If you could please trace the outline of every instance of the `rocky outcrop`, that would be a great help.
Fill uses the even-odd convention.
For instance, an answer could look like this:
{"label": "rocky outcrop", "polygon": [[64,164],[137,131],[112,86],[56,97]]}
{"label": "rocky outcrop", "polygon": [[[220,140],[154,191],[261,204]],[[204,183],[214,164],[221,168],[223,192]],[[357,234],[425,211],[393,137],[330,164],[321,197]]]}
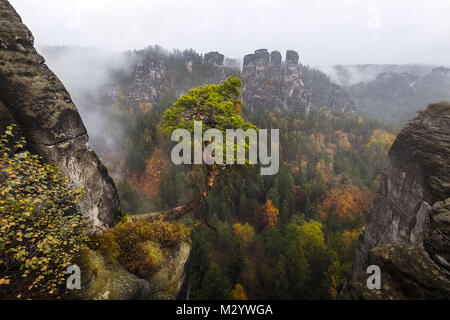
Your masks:
{"label": "rocky outcrop", "polygon": [[305,85],[310,90],[311,100],[311,104],[318,107],[326,106],[333,110],[341,112],[348,112],[352,113],[358,110],[355,99],[341,87],[332,81],[330,79],[326,74],[318,70],[305,66],[301,66],[301,69]]}
{"label": "rocky outcrop", "polygon": [[83,257],[84,261],[81,267],[81,290],[73,290],[71,298],[79,300],[145,300],[151,298],[151,290],[148,281],[141,279],[125,270],[116,260],[111,261],[106,259],[99,253],[95,251],[87,251]]}
{"label": "rocky outcrop", "polygon": [[267,49],[261,49],[252,54],[245,55],[242,74],[243,84],[243,99],[248,107],[252,110],[259,110],[265,108],[279,111],[298,110],[306,109],[309,106],[308,93],[304,86],[301,73],[298,65],[299,57],[297,53],[293,51],[287,51],[286,60],[283,64],[281,54],[278,50],[269,53]]}
{"label": "rocky outcrop", "polygon": [[223,55],[218,52],[210,52],[204,55],[204,60],[208,63],[215,65],[217,67],[222,67],[224,63],[224,55]]}
{"label": "rocky outcrop", "polygon": [[187,242],[182,242],[175,248],[166,251],[167,261],[151,276],[147,279],[142,279],[124,269],[115,259],[106,259],[98,252],[90,250],[84,255],[81,270],[82,290],[73,290],[71,299],[92,300],[165,300],[186,299],[188,295],[188,290],[187,286],[188,280],[189,266],[191,255],[191,244]]}
{"label": "rocky outcrop", "polygon": [[280,52],[276,51],[269,53],[267,49],[262,49],[254,51],[256,53],[245,56],[242,74],[243,84],[243,98],[249,108],[253,110],[267,109],[281,111],[295,111],[304,110],[308,112],[312,109],[326,106],[336,111],[345,112],[351,112],[355,111],[355,104],[353,99],[337,85],[331,81],[325,74],[317,70],[299,65],[299,56],[297,52],[290,50],[286,51],[286,58],[284,63]]}
{"label": "rocky outcrop", "polygon": [[79,114],[69,94],[57,77],[46,65],[43,57],[35,51],[33,35],[22,22],[19,16],[7,0],[0,0],[0,124],[16,123],[27,139],[30,149],[43,157],[45,161],[58,165],[74,187],[83,187],[86,192],[79,205],[81,212],[92,219],[93,226],[102,228],[113,225],[119,216],[119,203],[115,186],[107,171],[98,158],[88,145],[88,136]]}
{"label": "rocky outcrop", "polygon": [[446,270],[450,270],[450,197],[447,200],[437,203],[433,206],[428,218],[429,219],[425,229],[425,234],[424,245],[430,257],[440,266]]}
{"label": "rocky outcrop", "polygon": [[129,105],[137,107],[147,104],[154,104],[159,102],[165,97],[172,95],[176,95],[172,98],[182,95],[188,90],[197,86],[221,82],[225,80],[227,76],[234,72],[234,71],[224,65],[225,56],[217,52],[211,52],[201,55],[192,50],[186,50],[182,52],[173,52],[169,53],[158,47],[148,47],[150,48],[134,52],[128,59],[135,59],[135,64],[134,71],[127,90],[127,101]]}
{"label": "rocky outcrop", "polygon": [[154,103],[160,100],[161,94],[161,89],[165,83],[168,66],[164,55],[160,54],[150,55],[143,55],[141,56],[137,53],[135,70],[133,76],[133,80],[132,80],[128,90],[128,102],[133,105],[138,106],[144,103]]}
{"label": "rocky outcrop", "polygon": [[[449,266],[450,248],[450,168],[449,164],[450,150],[450,103],[438,103],[430,106],[400,132],[389,153],[388,163],[382,174],[381,187],[374,201],[356,251],[353,276],[343,291],[344,298],[450,298]],[[379,265],[382,273],[382,289],[375,293],[366,288],[365,282],[368,276],[365,271],[367,266],[372,264]]]}
{"label": "rocky outcrop", "polygon": [[188,276],[190,269],[191,250],[192,248],[190,243],[182,242],[179,246],[170,252],[166,253],[170,258],[167,263],[154,274],[151,278],[147,279],[152,290],[151,299],[158,300],[163,300],[186,299],[189,291],[187,286],[189,281]]}
{"label": "rocky outcrop", "polygon": [[449,299],[450,295],[450,282],[449,278],[429,257],[426,251],[420,246],[409,243],[397,243],[374,248],[369,254],[368,263],[379,266],[381,270],[381,290],[368,290],[366,282],[369,275],[365,272],[355,272],[352,279],[346,288],[344,299],[373,300],[439,299]]}

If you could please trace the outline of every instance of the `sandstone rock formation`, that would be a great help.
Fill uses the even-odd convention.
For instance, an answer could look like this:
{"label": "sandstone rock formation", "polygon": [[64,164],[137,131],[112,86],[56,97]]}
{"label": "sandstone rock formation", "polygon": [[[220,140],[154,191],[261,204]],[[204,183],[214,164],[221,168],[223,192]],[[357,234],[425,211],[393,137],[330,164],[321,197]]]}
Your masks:
{"label": "sandstone rock formation", "polygon": [[46,65],[44,59],[35,51],[33,35],[22,22],[19,16],[7,0],[0,0],[0,125],[16,123],[27,139],[30,149],[40,155],[48,162],[58,165],[69,179],[74,187],[83,187],[86,193],[79,205],[81,211],[92,219],[93,226],[101,228],[114,225],[119,215],[119,203],[115,186],[107,171],[98,158],[88,145],[88,136],[79,114],[68,93],[60,81]]}
{"label": "sandstone rock formation", "polygon": [[450,283],[449,278],[434,262],[430,260],[426,251],[420,246],[409,243],[397,243],[374,248],[369,254],[368,263],[379,266],[381,270],[381,290],[368,290],[366,282],[369,275],[365,272],[355,272],[351,281],[345,290],[344,299],[387,300],[422,299],[449,299],[450,295]]}
{"label": "sandstone rock formation", "polygon": [[360,110],[359,109],[354,98],[340,86],[335,83],[324,73],[318,70],[305,66],[301,66],[301,70],[306,88],[309,88],[311,97],[311,104],[318,107],[326,106],[333,110],[341,112],[348,112],[352,113]]}
{"label": "sandstone rock formation", "polygon": [[255,54],[245,55],[242,74],[243,84],[243,98],[249,108],[253,110],[265,109],[281,111],[295,111],[304,110],[308,112],[312,109],[326,106],[334,110],[344,112],[351,112],[355,111],[355,104],[351,96],[334,83],[323,73],[317,70],[299,65],[299,56],[297,52],[290,50],[286,51],[286,58],[284,63],[280,52],[276,51],[269,53],[267,49],[255,50]]}
{"label": "sandstone rock formation", "polygon": [[282,62],[281,53],[277,51],[269,53],[267,49],[259,49],[253,54],[245,55],[242,74],[243,85],[243,99],[248,107],[252,110],[259,110],[265,108],[280,111],[297,110],[306,109],[309,105],[308,94],[305,89],[298,63],[299,58],[297,53],[293,51],[288,51],[285,63]]}
{"label": "sandstone rock formation", "polygon": [[222,82],[232,71],[224,65],[225,56],[217,52],[209,52],[203,56],[192,50],[186,50],[181,53],[177,52],[169,53],[158,47],[150,47],[140,51],[135,51],[129,58],[135,60],[135,65],[133,74],[128,87],[127,100],[128,104],[134,106],[141,106],[148,103],[153,104],[160,102],[167,94],[175,92],[177,97],[184,94],[189,90],[197,86]]}
{"label": "sandstone rock formation", "polygon": [[[358,244],[355,258],[353,275],[343,291],[343,297],[351,299],[391,298],[400,299],[450,298],[450,188],[450,103],[438,103],[430,106],[400,132],[389,153],[388,163],[382,174],[381,188],[377,194]],[[382,290],[368,290],[366,283],[368,276],[365,271],[368,265],[377,265],[381,268]]]}
{"label": "sandstone rock formation", "polygon": [[84,258],[84,264],[81,269],[82,271],[82,289],[73,293],[72,299],[93,300],[165,300],[186,299],[188,294],[188,289],[187,285],[188,281],[189,266],[191,255],[191,244],[183,241],[179,246],[164,253],[171,258],[148,279],[141,279],[124,269],[116,260],[106,259],[96,251],[89,251]]}

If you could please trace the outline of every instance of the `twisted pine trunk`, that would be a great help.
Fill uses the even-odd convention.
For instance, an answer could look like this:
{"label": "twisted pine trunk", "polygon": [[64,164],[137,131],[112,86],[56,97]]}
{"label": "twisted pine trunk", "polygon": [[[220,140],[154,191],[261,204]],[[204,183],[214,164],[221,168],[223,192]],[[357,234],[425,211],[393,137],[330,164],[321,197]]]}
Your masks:
{"label": "twisted pine trunk", "polygon": [[175,220],[181,218],[186,215],[191,213],[203,203],[207,200],[208,195],[213,186],[216,179],[222,173],[225,168],[219,169],[214,169],[214,167],[210,165],[204,165],[207,173],[205,179],[205,190],[201,191],[188,202],[181,206],[173,208],[168,211],[163,212],[159,217],[165,220]]}

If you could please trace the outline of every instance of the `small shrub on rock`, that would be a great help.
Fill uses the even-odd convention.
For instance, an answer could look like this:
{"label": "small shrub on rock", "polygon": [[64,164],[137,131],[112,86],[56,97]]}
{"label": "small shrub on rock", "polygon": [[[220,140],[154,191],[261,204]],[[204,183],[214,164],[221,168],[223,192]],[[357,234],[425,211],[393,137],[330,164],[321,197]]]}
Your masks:
{"label": "small shrub on rock", "polygon": [[118,224],[112,229],[106,230],[101,236],[93,236],[90,241],[92,249],[100,251],[104,257],[112,259],[117,259],[122,266],[130,272],[140,277],[144,278],[148,277],[152,274],[165,262],[164,249],[169,249],[175,247],[187,237],[189,233],[189,229],[181,224],[158,220],[151,222],[143,220],[134,220],[129,219]]}

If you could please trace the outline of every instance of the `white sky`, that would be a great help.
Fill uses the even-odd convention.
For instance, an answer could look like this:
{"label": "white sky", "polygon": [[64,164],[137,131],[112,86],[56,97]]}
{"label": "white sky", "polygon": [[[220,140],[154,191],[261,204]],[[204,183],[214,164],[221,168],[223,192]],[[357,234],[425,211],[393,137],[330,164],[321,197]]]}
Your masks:
{"label": "white sky", "polygon": [[299,51],[301,63],[313,65],[376,63],[424,63],[450,65],[450,0],[275,0],[62,0],[9,0],[35,35],[37,44],[86,46],[114,50],[140,49],[149,45],[158,44],[168,49],[181,49],[192,48],[199,52],[219,51],[229,57],[239,58],[260,48],[283,51],[290,49]]}

